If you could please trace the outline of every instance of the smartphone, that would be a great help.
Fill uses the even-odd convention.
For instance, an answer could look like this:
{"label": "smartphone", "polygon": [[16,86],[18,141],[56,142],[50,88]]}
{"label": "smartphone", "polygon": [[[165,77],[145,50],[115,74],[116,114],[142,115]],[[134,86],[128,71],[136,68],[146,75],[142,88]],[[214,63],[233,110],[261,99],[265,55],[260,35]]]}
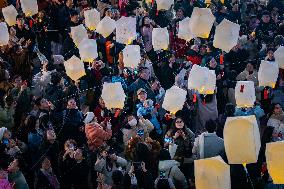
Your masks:
{"label": "smartphone", "polygon": [[138,136],[142,137],[144,134],[144,130],[142,129],[143,130],[138,130],[137,133]]}
{"label": "smartphone", "polygon": [[167,143],[173,143],[173,139],[170,137],[165,137],[164,142]]}
{"label": "smartphone", "polygon": [[133,165],[135,170],[140,170],[141,168],[141,162],[132,162],[132,166]]}

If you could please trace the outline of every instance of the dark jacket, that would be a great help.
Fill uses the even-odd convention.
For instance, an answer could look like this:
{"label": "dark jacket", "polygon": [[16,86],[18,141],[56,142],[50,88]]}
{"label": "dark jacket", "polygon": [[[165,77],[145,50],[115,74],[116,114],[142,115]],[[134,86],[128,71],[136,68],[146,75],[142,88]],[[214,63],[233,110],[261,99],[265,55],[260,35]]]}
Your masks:
{"label": "dark jacket", "polygon": [[65,95],[61,86],[57,86],[50,84],[49,83],[47,87],[46,88],[45,93],[45,97],[49,102],[50,100],[55,107],[55,110],[58,111],[62,110],[63,108],[63,100],[65,99],[63,99]]}

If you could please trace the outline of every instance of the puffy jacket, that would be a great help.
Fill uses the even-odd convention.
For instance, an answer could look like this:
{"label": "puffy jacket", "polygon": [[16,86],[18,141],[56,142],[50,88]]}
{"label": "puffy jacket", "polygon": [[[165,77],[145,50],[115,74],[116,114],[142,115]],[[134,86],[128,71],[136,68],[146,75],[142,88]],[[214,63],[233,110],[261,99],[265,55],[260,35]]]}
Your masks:
{"label": "puffy jacket", "polygon": [[97,123],[88,123],[90,124],[86,124],[85,128],[85,132],[87,140],[88,145],[90,150],[94,150],[97,148],[98,148],[104,144],[105,142],[106,141],[110,139],[112,135],[112,130],[108,129],[104,130],[102,126],[101,126]]}

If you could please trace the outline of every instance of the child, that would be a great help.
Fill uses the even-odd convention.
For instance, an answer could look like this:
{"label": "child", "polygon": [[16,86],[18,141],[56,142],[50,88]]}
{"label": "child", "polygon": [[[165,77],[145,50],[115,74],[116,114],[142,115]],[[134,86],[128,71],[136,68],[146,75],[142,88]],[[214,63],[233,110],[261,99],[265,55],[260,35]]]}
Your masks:
{"label": "child", "polygon": [[143,102],[143,106],[139,107],[137,111],[137,116],[140,117],[144,117],[144,118],[149,120],[154,126],[157,134],[160,135],[162,134],[162,132],[160,124],[157,118],[157,114],[158,114],[156,109],[155,109],[153,105],[153,101],[148,99]]}

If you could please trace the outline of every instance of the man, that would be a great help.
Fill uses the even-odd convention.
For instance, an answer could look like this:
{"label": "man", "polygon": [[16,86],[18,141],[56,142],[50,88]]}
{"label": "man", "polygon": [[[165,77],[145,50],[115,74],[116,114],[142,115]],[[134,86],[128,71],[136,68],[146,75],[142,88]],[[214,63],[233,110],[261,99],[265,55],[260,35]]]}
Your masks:
{"label": "man", "polygon": [[146,91],[148,98],[154,101],[155,101],[155,95],[151,88],[151,86],[148,81],[150,78],[150,70],[146,67],[141,67],[139,71],[139,78],[133,83],[128,87],[128,92],[134,92],[134,94],[136,94],[138,90],[142,88]]}
{"label": "man", "polygon": [[22,165],[20,160],[18,159],[14,159],[10,164],[8,167],[9,176],[8,174],[8,176],[9,182],[14,184],[14,188],[17,189],[29,189],[29,187],[23,174],[20,170],[21,166]]}
{"label": "man", "polygon": [[216,122],[212,120],[208,120],[205,125],[206,131],[200,135],[195,139],[194,146],[192,150],[192,152],[196,159],[202,159],[207,158],[214,157],[218,155],[223,155],[225,149],[224,147],[224,143],[223,139],[222,139],[216,135],[215,131],[216,129]]}
{"label": "man", "polygon": [[67,34],[65,30],[69,25],[71,20],[70,17],[70,12],[73,7],[74,3],[73,4],[73,0],[66,0],[65,5],[64,5],[59,9],[58,16],[58,24],[60,32],[63,36],[65,40]]}

